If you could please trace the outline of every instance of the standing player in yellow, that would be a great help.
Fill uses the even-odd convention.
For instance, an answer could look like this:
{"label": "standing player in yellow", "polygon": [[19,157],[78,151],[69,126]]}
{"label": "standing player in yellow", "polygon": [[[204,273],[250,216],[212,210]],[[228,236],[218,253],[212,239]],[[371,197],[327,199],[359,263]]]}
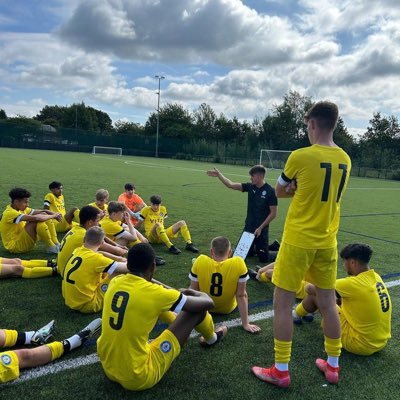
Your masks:
{"label": "standing player in yellow", "polygon": [[60,213],[47,210],[37,210],[28,207],[31,194],[29,191],[23,188],[14,188],[9,193],[11,200],[11,204],[7,206],[3,212],[0,224],[0,231],[4,247],[11,253],[24,253],[32,250],[38,238],[44,241],[47,246],[47,252],[57,254],[59,249],[59,245],[56,232],[54,225],[54,221],[60,221],[62,217]]}
{"label": "standing player in yellow", "polygon": [[164,243],[168,248],[171,253],[176,255],[181,253],[181,251],[173,245],[170,239],[177,237],[179,232],[181,234],[186,243],[185,249],[193,253],[198,253],[199,251],[193,244],[189,230],[185,221],[181,220],[166,229],[164,226],[164,221],[168,216],[166,207],[161,204],[162,200],[160,196],[154,194],[150,199],[151,205],[145,207],[140,211],[139,222],[138,226],[144,221],[145,234],[150,243]]}
{"label": "standing player in yellow", "polygon": [[[75,249],[82,246],[84,241],[84,237],[87,229],[99,225],[101,211],[97,208],[89,205],[81,208],[79,214],[80,224],[73,226],[71,230],[65,235],[61,242],[60,251],[57,258],[57,267],[59,273],[62,277],[68,260]],[[113,241],[109,240],[108,242],[101,245],[100,250],[119,256],[123,256],[127,254],[127,249],[114,243]]]}
{"label": "standing player in yellow", "polygon": [[338,107],[330,102],[318,102],[308,112],[305,117],[311,146],[293,151],[289,157],[276,186],[277,197],[293,197],[287,214],[282,241],[275,264],[272,281],[275,285],[274,304],[274,336],[275,364],[270,368],[253,367],[252,371],[260,379],[280,387],[289,387],[290,377],[288,369],[291,353],[293,331],[292,310],[296,292],[303,280],[313,283],[316,288],[316,294],[323,319],[323,326],[325,341],[325,350],[329,356],[327,361],[317,363],[318,368],[324,368],[326,380],[330,383],[337,383],[339,379],[339,359],[341,347],[340,321],[336,310],[335,287],[337,268],[337,241],[336,237],[339,226],[341,200],[349,179],[351,167],[351,161],[348,155],[333,142],[333,134],[338,118]]}
{"label": "standing player in yellow", "polygon": [[211,257],[204,255],[200,255],[194,262],[189,275],[191,282],[190,289],[199,290],[210,296],[214,302],[214,306],[211,312],[222,314],[229,314],[238,307],[242,322],[243,329],[251,333],[258,333],[261,329],[256,325],[250,324],[248,318],[248,297],[246,289],[247,280],[249,279],[246,265],[243,259],[237,256],[230,258],[232,254],[231,245],[228,239],[224,237],[216,237],[211,242]]}
{"label": "standing player in yellow", "polygon": [[55,264],[50,260],[23,260],[16,258],[8,258],[0,257],[0,279],[5,278],[25,278],[29,279],[36,278],[46,277],[54,275],[57,275],[57,268]]}
{"label": "standing player in yellow", "polygon": [[[336,281],[335,290],[339,304],[338,309],[341,327],[341,337],[343,348],[352,353],[360,355],[370,355],[383,349],[386,345],[391,336],[391,300],[386,286],[379,275],[368,266],[373,250],[366,244],[351,244],[342,249],[340,255],[344,262],[344,268],[349,276]],[[294,312],[294,317],[301,317],[308,313],[316,312],[319,308],[314,285],[309,285],[307,289],[308,294],[296,308]],[[323,359],[318,362],[324,365]]]}
{"label": "standing player in yellow", "polygon": [[62,341],[55,341],[45,345],[47,341],[52,335],[54,331],[54,320],[42,328],[35,332],[19,332],[15,330],[6,330],[0,329],[0,348],[33,344],[40,347],[27,349],[22,348],[12,351],[5,351],[0,353],[0,383],[4,383],[15,380],[19,377],[21,369],[30,368],[47,364],[59,358],[64,354],[79,347],[90,337],[96,334],[101,328],[101,320],[100,317],[72,336]]}
{"label": "standing player in yellow", "polygon": [[[130,249],[128,255],[128,274],[118,276],[112,280],[105,295],[102,319],[102,333],[98,341],[98,353],[105,373],[110,380],[117,382],[129,390],[143,390],[151,388],[160,381],[180,352],[181,348],[185,343],[194,327],[208,334],[209,338],[201,337],[200,343],[204,346],[210,346],[219,342],[227,334],[227,328],[222,326],[213,331],[213,321],[207,310],[211,309],[214,304],[210,297],[203,293],[188,289],[180,291],[152,283],[152,279],[155,269],[155,256],[154,251],[149,244],[141,243]],[[153,329],[160,315],[170,311],[178,313],[176,319],[155,339],[149,343],[149,335]]]}
{"label": "standing player in yellow", "polygon": [[96,191],[95,198],[95,202],[88,204],[91,206],[98,208],[101,212],[102,213],[101,218],[102,218],[107,215],[108,215],[108,210],[109,192],[105,189],[99,189]]}
{"label": "standing player in yellow", "polygon": [[75,207],[71,209],[67,212],[65,206],[63,191],[63,186],[61,182],[54,181],[49,184],[50,193],[47,193],[44,199],[44,209],[52,211],[61,213],[62,217],[61,221],[55,224],[56,232],[65,232],[71,229],[73,219],[78,220],[79,209]]}
{"label": "standing player in yellow", "polygon": [[65,300],[65,304],[70,308],[85,313],[92,313],[100,311],[103,306],[104,295],[112,278],[119,274],[128,272],[126,265],[126,259],[108,254],[108,257],[98,252],[99,247],[103,244],[105,235],[103,230],[99,226],[95,226],[88,229],[85,234],[83,246],[74,250],[67,263],[64,273],[62,285],[62,294]]}

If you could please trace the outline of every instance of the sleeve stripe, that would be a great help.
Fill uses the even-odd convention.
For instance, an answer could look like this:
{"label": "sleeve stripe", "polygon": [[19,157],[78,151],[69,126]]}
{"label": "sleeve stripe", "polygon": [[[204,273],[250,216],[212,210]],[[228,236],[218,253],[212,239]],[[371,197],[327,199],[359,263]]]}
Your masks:
{"label": "sleeve stripe", "polygon": [[24,214],[20,214],[19,216],[15,218],[13,222],[17,224],[20,223],[22,218]]}
{"label": "sleeve stripe", "polygon": [[246,272],[246,273],[240,276],[239,279],[246,278],[244,277],[248,276],[248,272]]}
{"label": "sleeve stripe", "polygon": [[340,294],[335,290],[336,298],[339,299],[341,298]]}
{"label": "sleeve stripe", "polygon": [[122,229],[121,231],[116,234],[112,235],[116,238],[122,237],[122,235],[126,232],[125,229]]}
{"label": "sleeve stripe", "polygon": [[50,204],[52,203],[46,200],[44,202],[45,207],[46,205],[48,206],[52,205]]}
{"label": "sleeve stripe", "polygon": [[117,267],[117,263],[118,262],[114,261],[104,269],[104,273],[105,272],[109,274],[112,274],[115,270]]}
{"label": "sleeve stripe", "polygon": [[238,282],[243,283],[241,282],[245,282],[250,279],[249,278],[248,274],[247,273],[246,276],[242,277],[239,278]]}
{"label": "sleeve stripe", "polygon": [[188,276],[191,281],[199,282],[198,281],[197,275],[195,275],[191,273],[190,272]]}
{"label": "sleeve stripe", "polygon": [[181,311],[183,307],[186,302],[187,298],[184,294],[180,293],[180,295],[176,302],[174,303],[170,309],[172,311],[178,312],[177,313]]}
{"label": "sleeve stripe", "polygon": [[277,181],[277,183],[281,186],[287,187],[285,186],[289,185],[290,181],[288,182],[281,177],[283,176],[280,176]]}

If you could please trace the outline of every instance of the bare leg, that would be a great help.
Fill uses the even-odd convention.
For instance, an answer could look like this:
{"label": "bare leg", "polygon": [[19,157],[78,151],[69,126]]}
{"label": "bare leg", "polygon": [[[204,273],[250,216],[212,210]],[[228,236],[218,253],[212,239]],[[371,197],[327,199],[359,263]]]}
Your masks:
{"label": "bare leg", "polygon": [[295,293],[286,290],[276,286],[274,294],[274,338],[278,340],[288,342],[292,340],[293,333],[292,308],[295,301]]}
{"label": "bare leg", "polygon": [[42,365],[49,363],[52,359],[52,355],[51,351],[49,347],[45,345],[39,347],[30,349],[23,349],[15,350],[19,360],[19,364],[21,369],[25,368],[29,368]]}
{"label": "bare leg", "polygon": [[323,325],[324,335],[329,338],[334,339],[338,339],[341,335],[340,322],[338,313],[336,308],[336,304],[335,293],[334,289],[321,289],[316,287],[316,302],[323,319]]}

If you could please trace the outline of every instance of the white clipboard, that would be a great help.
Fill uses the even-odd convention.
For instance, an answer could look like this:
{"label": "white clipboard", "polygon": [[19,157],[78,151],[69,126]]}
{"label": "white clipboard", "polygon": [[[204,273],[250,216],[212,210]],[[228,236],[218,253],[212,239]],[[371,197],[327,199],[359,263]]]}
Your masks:
{"label": "white clipboard", "polygon": [[243,231],[238,243],[235,249],[233,256],[238,256],[245,260],[254,241],[255,236],[254,234],[249,232]]}

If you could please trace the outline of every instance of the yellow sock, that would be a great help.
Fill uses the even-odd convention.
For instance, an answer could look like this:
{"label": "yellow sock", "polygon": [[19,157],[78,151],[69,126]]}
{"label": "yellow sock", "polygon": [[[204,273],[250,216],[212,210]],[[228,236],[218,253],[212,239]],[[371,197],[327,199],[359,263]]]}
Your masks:
{"label": "yellow sock", "polygon": [[302,302],[301,302],[296,306],[295,310],[296,314],[300,317],[303,317],[307,315],[309,313],[305,309]]}
{"label": "yellow sock", "polygon": [[35,268],[24,268],[22,275],[22,278],[26,278],[29,279],[45,277],[52,276],[53,272],[52,268],[46,267],[37,267]]}
{"label": "yellow sock", "polygon": [[271,279],[267,276],[266,272],[264,272],[260,274],[260,276],[259,281],[262,282],[266,282],[264,283],[271,282]]}
{"label": "yellow sock", "polygon": [[173,245],[171,241],[169,239],[166,233],[165,234],[165,229],[163,226],[159,226],[155,228],[158,235],[164,244],[169,248]]}
{"label": "yellow sock", "polygon": [[173,322],[174,322],[176,318],[176,314],[175,313],[170,311],[168,311],[161,313],[159,316],[159,320],[169,325]]}
{"label": "yellow sock", "polygon": [[339,357],[341,353],[342,344],[341,342],[341,338],[332,339],[325,336],[324,337],[324,342],[325,350],[329,357],[330,356],[335,357]]}
{"label": "yellow sock", "polygon": [[275,361],[275,363],[289,363],[291,357],[291,353],[292,341],[281,341],[277,339],[274,339]]}
{"label": "yellow sock", "polygon": [[55,245],[56,244],[52,241],[48,225],[44,222],[40,222],[38,223],[37,224],[37,234],[40,239],[45,242],[45,244],[49,247],[51,247]]}
{"label": "yellow sock", "polygon": [[185,223],[182,227],[181,225],[180,232],[181,234],[186,243],[192,243],[191,238],[191,236],[188,228],[186,224]]}
{"label": "yellow sock", "polygon": [[50,348],[50,349],[52,357],[51,360],[52,361],[59,358],[63,355],[64,351],[64,347],[62,343],[63,342],[56,341],[46,345]]}
{"label": "yellow sock", "polygon": [[213,338],[214,334],[214,325],[213,320],[211,315],[207,312],[205,317],[202,322],[195,327],[196,331],[200,333],[204,338],[207,342]]}
{"label": "yellow sock", "polygon": [[56,230],[55,224],[53,220],[47,220],[45,223],[47,224],[52,242],[55,244],[59,244],[59,243]]}
{"label": "yellow sock", "polygon": [[46,267],[47,267],[47,260],[21,260],[21,263],[23,267],[27,268]]}
{"label": "yellow sock", "polygon": [[17,341],[18,336],[18,332],[15,330],[4,330],[5,336],[5,342],[4,347],[11,347],[15,345]]}

